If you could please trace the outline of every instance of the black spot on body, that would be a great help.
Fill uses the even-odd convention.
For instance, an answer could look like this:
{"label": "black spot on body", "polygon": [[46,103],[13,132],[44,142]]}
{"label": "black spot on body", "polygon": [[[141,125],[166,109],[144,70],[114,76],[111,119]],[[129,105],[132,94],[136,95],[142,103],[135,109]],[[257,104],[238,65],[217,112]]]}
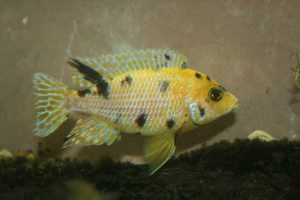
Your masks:
{"label": "black spot on body", "polygon": [[129,75],[128,74],[125,78],[125,80],[130,86],[132,82],[132,77]]}
{"label": "black spot on body", "polygon": [[167,126],[170,130],[175,124],[175,120],[176,119],[172,118],[166,121],[166,123]]}
{"label": "black spot on body", "polygon": [[89,89],[83,89],[85,90],[81,90],[77,91],[77,92],[80,97],[84,97],[87,95],[85,94],[90,94],[91,92],[91,90]]}
{"label": "black spot on body", "polygon": [[211,81],[210,77],[208,76],[206,76],[207,80],[210,81]]}
{"label": "black spot on body", "polygon": [[125,78],[125,79],[122,80],[121,83],[122,86],[129,85],[129,87],[132,83],[132,79],[131,75],[127,75]]}
{"label": "black spot on body", "polygon": [[181,67],[184,69],[188,67],[188,63],[187,62],[183,62]]}
{"label": "black spot on body", "polygon": [[200,74],[197,72],[196,71],[195,76],[196,78],[201,79],[202,78],[201,74]]}
{"label": "black spot on body", "polygon": [[199,112],[201,117],[204,117],[205,115],[205,109],[200,106],[199,107]]}
{"label": "black spot on body", "polygon": [[164,80],[160,82],[159,86],[160,92],[166,92],[168,88],[170,85],[169,81],[168,80]]}
{"label": "black spot on body", "polygon": [[166,59],[168,60],[172,60],[171,59],[170,55],[166,54],[164,54]]}
{"label": "black spot on body", "polygon": [[84,75],[84,79],[96,85],[98,95],[103,95],[107,100],[109,97],[109,83],[105,80],[103,76],[91,67],[84,64],[78,60],[76,59],[71,58],[71,59],[72,60],[67,63],[69,64],[78,70],[78,72],[79,72]]}
{"label": "black spot on body", "polygon": [[147,119],[147,115],[144,113],[143,113],[136,119],[135,123],[136,122],[139,127],[143,127],[146,123]]}

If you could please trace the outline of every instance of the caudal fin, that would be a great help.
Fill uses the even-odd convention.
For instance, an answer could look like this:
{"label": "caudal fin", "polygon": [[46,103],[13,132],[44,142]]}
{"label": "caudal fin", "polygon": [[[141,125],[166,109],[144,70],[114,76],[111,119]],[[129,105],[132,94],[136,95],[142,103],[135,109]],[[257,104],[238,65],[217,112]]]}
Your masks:
{"label": "caudal fin", "polygon": [[34,95],[34,108],[36,112],[36,117],[34,133],[38,136],[44,137],[50,134],[55,130],[67,119],[70,112],[70,109],[68,105],[68,97],[69,91],[68,87],[59,81],[48,75],[43,73],[36,73],[33,79],[34,87],[33,85]]}

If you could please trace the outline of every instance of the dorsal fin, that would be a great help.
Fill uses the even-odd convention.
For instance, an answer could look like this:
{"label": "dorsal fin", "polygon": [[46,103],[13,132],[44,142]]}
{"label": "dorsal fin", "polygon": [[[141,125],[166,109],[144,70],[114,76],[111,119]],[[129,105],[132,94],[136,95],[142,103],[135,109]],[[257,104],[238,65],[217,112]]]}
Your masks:
{"label": "dorsal fin", "polygon": [[[91,58],[77,58],[80,63],[93,69],[108,79],[112,79],[116,76],[125,73],[138,70],[147,70],[145,69],[154,70],[158,70],[164,68],[186,68],[188,64],[186,57],[179,53],[175,51],[167,49],[145,49],[147,50],[140,49],[142,50],[122,52],[110,55],[103,56]],[[89,87],[89,84],[80,77],[82,75],[75,74],[73,77],[74,82],[79,86],[84,87]]]}
{"label": "dorsal fin", "polygon": [[82,74],[86,80],[90,82],[95,84],[101,81],[103,81],[103,77],[99,72],[92,68],[88,66],[76,59],[72,58],[68,61],[68,65],[69,64],[78,70],[78,72]]}
{"label": "dorsal fin", "polygon": [[88,66],[76,59],[71,58],[71,60],[67,63],[69,64],[75,68],[81,75],[81,79],[83,78],[84,80],[89,82],[90,83],[95,85],[96,86],[98,95],[102,95],[107,99],[108,99],[109,93],[109,84],[105,79],[99,72],[92,68]]}

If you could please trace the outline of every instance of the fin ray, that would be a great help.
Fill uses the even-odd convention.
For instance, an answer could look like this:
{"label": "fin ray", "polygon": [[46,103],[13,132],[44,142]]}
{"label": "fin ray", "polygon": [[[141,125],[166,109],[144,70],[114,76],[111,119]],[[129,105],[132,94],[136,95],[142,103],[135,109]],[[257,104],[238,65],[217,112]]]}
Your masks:
{"label": "fin ray", "polygon": [[[187,59],[181,54],[175,51],[167,49],[145,49],[147,50],[139,49],[141,50],[122,52],[110,55],[103,56],[92,58],[80,58],[74,59],[80,61],[84,65],[89,67],[96,71],[97,73],[102,75],[106,78],[111,80],[116,76],[125,73],[138,70],[158,70],[165,67],[172,68],[185,68],[187,64]],[[85,87],[89,87],[90,85],[86,79],[85,81],[85,76],[79,73],[72,71],[74,83],[78,86]]]}
{"label": "fin ray", "polygon": [[112,144],[115,140],[120,140],[121,136],[119,131],[113,129],[110,125],[105,122],[100,121],[100,120],[93,117],[89,117],[85,119],[79,119],[76,124],[76,125],[68,136],[69,140],[64,144],[64,148],[72,144],[79,144],[87,146],[90,145],[101,145],[105,143],[108,145]]}
{"label": "fin ray", "polygon": [[150,175],[154,173],[162,166],[171,158],[175,151],[175,140],[174,142],[175,137],[174,133],[169,133],[162,136],[163,135],[152,136],[147,140],[144,151],[144,155],[146,160],[150,165]]}
{"label": "fin ray", "polygon": [[69,90],[64,84],[58,81],[52,77],[46,74],[42,73],[36,73],[33,79],[34,87],[33,85],[34,95],[34,107],[36,114],[36,118],[35,127],[34,131],[36,135],[44,137],[50,134],[60,126],[68,117],[70,110],[67,104],[68,98],[67,98]]}

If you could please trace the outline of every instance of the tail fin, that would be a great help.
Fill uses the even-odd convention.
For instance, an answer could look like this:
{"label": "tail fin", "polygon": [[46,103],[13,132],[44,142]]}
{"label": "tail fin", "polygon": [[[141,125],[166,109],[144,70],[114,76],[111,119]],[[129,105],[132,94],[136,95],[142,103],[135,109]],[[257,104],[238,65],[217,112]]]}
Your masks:
{"label": "tail fin", "polygon": [[68,105],[68,98],[69,90],[67,86],[50,76],[46,74],[42,73],[36,73],[33,79],[34,87],[33,85],[34,93],[34,108],[36,112],[36,116],[35,129],[34,128],[35,135],[39,136],[44,137],[50,134],[55,130],[67,119],[70,112],[70,109]]}

